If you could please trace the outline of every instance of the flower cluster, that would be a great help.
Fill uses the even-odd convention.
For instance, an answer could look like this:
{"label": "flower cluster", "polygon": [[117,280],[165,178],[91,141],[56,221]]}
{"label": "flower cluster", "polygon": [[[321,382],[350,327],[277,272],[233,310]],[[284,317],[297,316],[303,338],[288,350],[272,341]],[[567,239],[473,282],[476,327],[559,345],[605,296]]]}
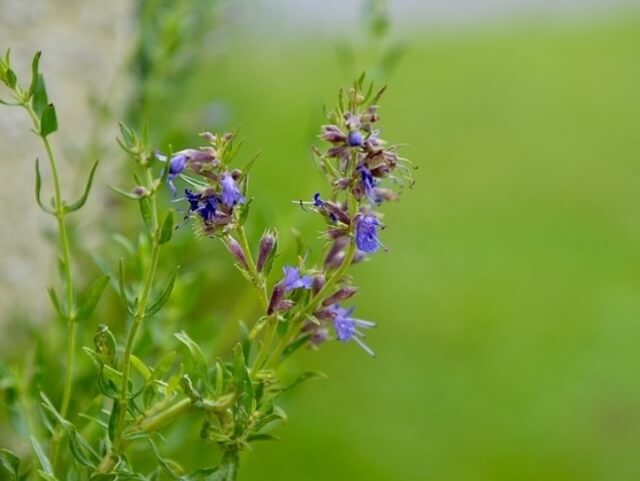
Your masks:
{"label": "flower cluster", "polygon": [[[160,161],[168,162],[166,176],[168,185],[175,198],[177,191],[175,180],[182,177],[192,188],[185,188],[183,200],[187,200],[188,206],[185,217],[195,219],[197,229],[204,234],[210,236],[223,234],[231,230],[237,220],[236,207],[246,202],[240,186],[244,178],[242,171],[237,169],[229,170],[227,158],[231,157],[233,146],[233,134],[229,133],[219,136],[206,132],[200,135],[210,144],[199,149],[184,149],[169,157],[157,152],[156,156]],[[197,175],[197,178],[190,177],[186,174]]]}
{"label": "flower cluster", "polygon": [[387,145],[375,127],[380,118],[377,102],[385,89],[372,96],[373,89],[369,88],[366,94],[363,90],[363,77],[345,95],[341,92],[339,104],[335,111],[330,114],[330,124],[323,126],[319,137],[329,144],[326,150],[314,149],[314,154],[331,187],[326,199],[319,193],[314,194],[312,202],[300,202],[324,217],[327,224],[324,234],[329,244],[322,268],[324,277],[333,280],[333,285],[327,284],[321,293],[327,295],[313,309],[311,318],[302,330],[310,336],[309,341],[313,346],[332,337],[327,326],[332,326],[335,339],[343,342],[353,340],[369,353],[373,353],[362,341],[364,335],[360,328],[374,327],[374,323],[350,317],[354,307],[346,308],[337,303],[352,297],[357,292],[343,273],[349,265],[360,261],[384,246],[379,237],[379,230],[385,227],[376,209],[385,201],[398,199],[397,187],[411,181],[409,161],[399,156],[397,145]]}

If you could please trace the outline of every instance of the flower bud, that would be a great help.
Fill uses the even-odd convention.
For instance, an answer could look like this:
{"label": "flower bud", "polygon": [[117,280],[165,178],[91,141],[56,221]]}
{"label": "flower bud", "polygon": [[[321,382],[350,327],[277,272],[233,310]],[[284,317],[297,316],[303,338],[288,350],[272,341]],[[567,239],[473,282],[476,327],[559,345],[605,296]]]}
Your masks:
{"label": "flower bud", "polygon": [[150,193],[146,187],[142,186],[137,186],[130,192],[134,195],[140,198],[147,197]]}
{"label": "flower bud", "polygon": [[201,138],[202,138],[206,141],[211,143],[215,143],[216,141],[217,140],[215,135],[210,132],[206,131],[199,134]]}
{"label": "flower bud", "polygon": [[269,271],[275,255],[277,247],[277,235],[276,231],[266,230],[262,237],[259,244],[259,251],[256,266],[258,272]]}
{"label": "flower bud", "polygon": [[350,298],[357,293],[358,289],[353,286],[344,286],[338,290],[333,294],[323,301],[323,306],[328,306]]}
{"label": "flower bud", "polygon": [[225,244],[229,251],[232,255],[245,270],[248,270],[248,266],[246,258],[244,253],[239,243],[233,238],[229,236],[226,240]]}
{"label": "flower bud", "polygon": [[313,278],[312,287],[312,292],[314,295],[318,294],[325,284],[325,279],[324,275],[320,274]]}

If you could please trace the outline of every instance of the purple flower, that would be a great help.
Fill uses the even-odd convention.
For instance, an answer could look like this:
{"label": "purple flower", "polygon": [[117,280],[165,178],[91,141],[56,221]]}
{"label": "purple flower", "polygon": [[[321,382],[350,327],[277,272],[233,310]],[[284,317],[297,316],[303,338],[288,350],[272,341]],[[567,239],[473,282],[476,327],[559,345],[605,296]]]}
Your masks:
{"label": "purple flower", "polygon": [[360,131],[356,130],[353,130],[348,133],[347,140],[347,142],[349,146],[354,147],[360,146],[363,144],[364,140],[362,135]]}
{"label": "purple flower", "polygon": [[333,319],[333,324],[337,339],[342,342],[346,342],[352,340],[358,344],[363,350],[372,356],[376,354],[364,343],[362,339],[365,335],[358,328],[371,328],[377,325],[375,323],[351,317],[355,307],[347,309],[342,307],[335,303],[331,308]]}
{"label": "purple flower", "polygon": [[237,203],[243,203],[245,199],[241,193],[235,181],[231,175],[226,173],[221,176],[220,182],[222,189],[222,193],[220,198],[223,204],[230,208],[234,207]]}
{"label": "purple flower", "polygon": [[299,268],[288,266],[284,266],[283,269],[284,276],[282,281],[280,283],[286,293],[287,292],[298,288],[311,289],[313,282],[313,278],[310,276],[301,276]]}
{"label": "purple flower", "polygon": [[185,189],[185,198],[189,203],[189,213],[196,213],[201,217],[204,222],[209,222],[215,219],[218,200],[214,195],[204,196],[200,193],[195,192]]}
{"label": "purple flower", "polygon": [[357,169],[360,174],[360,184],[363,191],[366,196],[372,204],[376,205],[380,203],[382,199],[380,197],[377,193],[375,188],[376,184],[376,181],[371,172],[366,166],[361,166]]}
{"label": "purple flower", "polygon": [[274,288],[270,300],[267,311],[269,315],[277,311],[283,311],[293,306],[291,302],[283,298],[287,292],[298,288],[311,289],[313,284],[313,278],[310,276],[301,276],[299,268],[288,266],[284,266],[283,269],[284,277]]}
{"label": "purple flower", "polygon": [[379,220],[374,216],[370,214],[361,214],[356,217],[356,245],[362,252],[371,253],[377,251],[378,247],[382,245],[377,236],[377,230],[380,225]]}
{"label": "purple flower", "polygon": [[[176,194],[176,188],[173,180],[182,173],[185,169],[189,158],[186,150],[176,153],[169,161],[169,170],[167,178],[167,182],[171,191],[174,198]],[[157,159],[166,162],[167,157],[156,151],[155,155]]]}

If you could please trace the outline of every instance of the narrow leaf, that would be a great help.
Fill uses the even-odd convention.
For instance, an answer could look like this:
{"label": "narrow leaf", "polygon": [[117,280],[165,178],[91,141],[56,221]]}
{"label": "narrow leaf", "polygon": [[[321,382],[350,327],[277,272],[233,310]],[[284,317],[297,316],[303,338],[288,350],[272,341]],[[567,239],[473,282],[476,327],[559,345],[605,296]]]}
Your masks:
{"label": "narrow leaf", "polygon": [[66,212],[73,212],[79,210],[86,202],[91,189],[95,173],[99,163],[98,159],[92,166],[83,194],[77,201],[66,207]]}
{"label": "narrow leaf", "polygon": [[160,232],[159,243],[163,244],[171,240],[174,228],[173,211],[169,210],[163,222],[162,227]]}
{"label": "narrow leaf", "polygon": [[53,470],[50,461],[35,437],[31,436],[30,439],[33,450],[45,474],[53,475]]}
{"label": "narrow leaf", "polygon": [[157,299],[152,305],[148,307],[145,313],[145,316],[149,316],[153,315],[161,310],[168,301],[171,295],[172,291],[174,287],[175,281],[179,267],[177,266],[172,275],[164,289],[160,295]]}
{"label": "narrow leaf", "polygon": [[17,481],[19,474],[20,460],[14,453],[6,449],[0,449],[0,467],[9,473],[9,477],[7,481]]}
{"label": "narrow leaf", "polygon": [[39,207],[45,212],[50,214],[54,214],[54,211],[50,209],[43,204],[41,200],[41,193],[42,181],[39,166],[39,159],[36,159],[35,168],[36,179],[35,184],[35,190],[36,200]]}
{"label": "narrow leaf", "polygon": [[50,287],[47,290],[52,304],[57,313],[64,319],[68,318],[62,307],[60,303],[54,288]]}
{"label": "narrow leaf", "polygon": [[139,200],[140,196],[136,194],[129,192],[123,190],[117,187],[113,186],[108,186],[109,189],[122,196],[132,200]]}
{"label": "narrow leaf", "polygon": [[92,281],[80,298],[79,307],[74,320],[81,321],[89,318],[95,309],[109,281],[109,275],[103,275]]}
{"label": "narrow leaf", "polygon": [[196,369],[203,380],[208,383],[207,363],[203,354],[198,344],[194,341],[183,331],[173,334],[180,342],[186,346],[190,353]]}
{"label": "narrow leaf", "polygon": [[39,69],[39,63],[41,56],[42,52],[38,51],[34,56],[32,62],[32,78],[30,86],[28,92],[28,98],[31,98],[35,92],[38,83]]}

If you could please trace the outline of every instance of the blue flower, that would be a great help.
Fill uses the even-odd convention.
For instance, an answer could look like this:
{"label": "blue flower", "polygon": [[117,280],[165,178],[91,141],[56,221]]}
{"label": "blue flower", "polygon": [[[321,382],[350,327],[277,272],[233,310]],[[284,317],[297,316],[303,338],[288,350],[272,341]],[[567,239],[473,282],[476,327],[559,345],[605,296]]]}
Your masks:
{"label": "blue flower", "polygon": [[321,196],[319,192],[317,193],[315,193],[313,197],[313,206],[317,208],[319,208],[323,207],[325,203],[321,198]]}
{"label": "blue flower", "polygon": [[300,288],[309,289],[312,287],[313,279],[311,276],[301,276],[299,268],[288,266],[284,266],[283,269],[284,277],[280,284],[283,288],[285,292],[295,289]]}
{"label": "blue flower", "polygon": [[347,138],[347,142],[349,146],[354,147],[360,146],[363,144],[364,140],[362,135],[360,131],[356,130],[353,130],[348,133]]}
{"label": "blue flower", "polygon": [[185,198],[189,203],[189,213],[196,213],[201,217],[203,221],[208,222],[214,220],[216,215],[216,211],[218,200],[215,196],[209,196],[203,197],[202,193],[197,193],[193,192],[188,189],[185,189]]}
{"label": "blue flower", "polygon": [[357,169],[360,174],[360,184],[364,193],[371,203],[375,205],[379,204],[382,200],[376,192],[375,188],[376,184],[376,180],[373,176],[371,172],[366,166],[361,166]]}
{"label": "blue flower", "polygon": [[231,175],[226,173],[221,176],[220,182],[222,189],[222,193],[220,197],[223,204],[230,208],[234,207],[237,203],[243,203],[245,199],[241,193],[235,181]]}
{"label": "blue flower", "polygon": [[364,343],[362,339],[365,335],[357,328],[371,328],[376,326],[375,323],[351,317],[355,307],[347,309],[342,307],[335,303],[331,309],[333,317],[333,324],[337,339],[342,342],[347,342],[351,340],[355,342],[366,352],[374,357],[374,352]]}
{"label": "blue flower", "polygon": [[382,245],[377,236],[377,230],[380,225],[379,220],[374,216],[370,214],[361,214],[356,217],[356,245],[362,252],[371,253],[377,251],[378,247]]}
{"label": "blue flower", "polygon": [[185,198],[189,203],[190,204],[189,211],[192,212],[196,211],[198,209],[200,201],[202,197],[200,193],[195,193],[189,189],[185,189]]}
{"label": "blue flower", "polygon": [[[189,157],[187,154],[187,150],[176,153],[169,161],[169,170],[167,178],[167,182],[171,191],[174,198],[176,194],[176,188],[173,180],[185,170]],[[156,151],[155,155],[158,160],[166,162],[167,161],[167,157]]]}
{"label": "blue flower", "polygon": [[202,219],[206,222],[213,221],[216,216],[216,211],[218,203],[218,199],[214,196],[205,197],[201,200],[201,204],[198,210],[198,212]]}

